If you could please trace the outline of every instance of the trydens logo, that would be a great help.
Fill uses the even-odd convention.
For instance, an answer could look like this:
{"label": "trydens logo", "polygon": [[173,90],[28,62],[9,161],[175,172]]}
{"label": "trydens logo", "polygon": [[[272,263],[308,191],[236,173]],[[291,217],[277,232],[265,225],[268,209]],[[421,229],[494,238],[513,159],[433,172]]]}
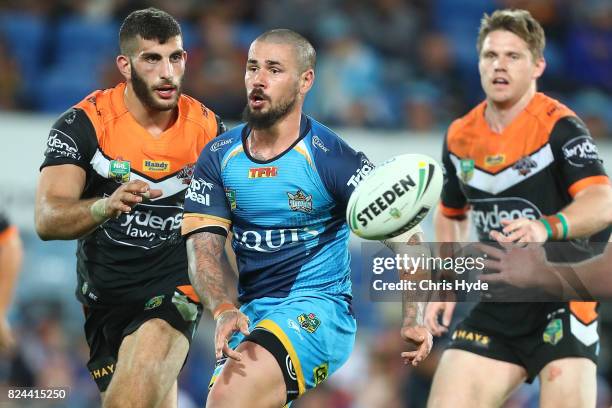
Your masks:
{"label": "trydens logo", "polygon": [[81,155],[78,150],[76,143],[72,138],[65,133],[56,129],[52,129],[47,142],[47,149],[45,153],[47,156],[58,157],[64,157],[76,160],[81,160]]}
{"label": "trydens logo", "polygon": [[346,184],[347,186],[351,186],[356,188],[363,179],[374,169],[374,166],[368,159],[364,158],[361,161],[361,167],[356,170],[355,174],[352,175]]}
{"label": "trydens logo", "polygon": [[516,197],[509,198],[481,199],[471,200],[472,208],[472,218],[479,234],[481,235],[481,239],[488,239],[488,233],[492,230],[501,230],[503,227],[501,220],[513,220],[521,218],[525,218],[533,220],[538,219],[541,215],[540,210],[532,203],[528,200]]}
{"label": "trydens logo", "polygon": [[586,165],[590,164],[594,161],[599,160],[598,149],[589,136],[584,135],[572,139],[565,144],[562,149],[565,159],[572,165],[578,167],[583,167]]}

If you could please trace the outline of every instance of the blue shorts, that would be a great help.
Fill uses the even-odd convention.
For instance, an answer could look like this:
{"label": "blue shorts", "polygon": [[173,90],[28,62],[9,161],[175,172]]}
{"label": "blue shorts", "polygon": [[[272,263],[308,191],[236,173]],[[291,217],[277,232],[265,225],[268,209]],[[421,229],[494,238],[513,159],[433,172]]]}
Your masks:
{"label": "blue shorts", "polygon": [[[300,293],[284,298],[260,298],[243,305],[240,309],[252,321],[249,329],[251,333],[257,330],[265,330],[273,334],[283,345],[292,362],[299,389],[299,395],[319,384],[343,365],[351,354],[355,340],[356,328],[356,321],[351,311],[349,302],[340,295],[336,297],[321,293]],[[234,349],[244,340],[244,335],[237,331],[230,340],[228,345]],[[211,386],[221,371],[224,361],[217,364],[211,380]]]}

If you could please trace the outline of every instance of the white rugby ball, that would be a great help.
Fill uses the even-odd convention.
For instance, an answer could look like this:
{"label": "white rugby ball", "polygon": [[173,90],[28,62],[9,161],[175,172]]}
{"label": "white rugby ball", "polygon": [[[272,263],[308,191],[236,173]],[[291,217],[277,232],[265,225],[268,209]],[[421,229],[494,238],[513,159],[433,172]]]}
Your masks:
{"label": "white rugby ball", "polygon": [[443,183],[443,176],[441,167],[434,159],[422,154],[404,154],[392,158],[378,166],[365,177],[356,188],[349,199],[346,216],[349,228],[360,237],[372,240],[379,240],[391,238],[410,230],[424,219],[430,209],[435,206],[440,196]]}

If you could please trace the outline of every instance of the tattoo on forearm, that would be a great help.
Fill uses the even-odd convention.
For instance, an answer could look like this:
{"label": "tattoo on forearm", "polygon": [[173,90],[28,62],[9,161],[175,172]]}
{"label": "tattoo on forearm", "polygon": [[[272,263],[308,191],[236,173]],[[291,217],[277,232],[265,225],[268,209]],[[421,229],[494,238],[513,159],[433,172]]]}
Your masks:
{"label": "tattoo on forearm", "polygon": [[224,283],[224,264],[222,260],[224,248],[225,237],[215,234],[205,232],[194,234],[188,238],[187,242],[188,266],[190,280],[202,302],[211,311],[215,309],[220,303],[227,302],[233,302],[229,290]]}
{"label": "tattoo on forearm", "polygon": [[[402,293],[403,313],[403,327],[409,327],[423,325],[425,309],[427,302],[427,293],[419,290],[407,290]],[[430,270],[424,269],[419,269],[413,274],[403,270],[399,270],[400,280],[410,280],[416,282],[417,286],[419,281],[429,279],[431,275]],[[420,246],[423,242],[422,234],[416,233],[411,236],[406,245],[410,247]]]}

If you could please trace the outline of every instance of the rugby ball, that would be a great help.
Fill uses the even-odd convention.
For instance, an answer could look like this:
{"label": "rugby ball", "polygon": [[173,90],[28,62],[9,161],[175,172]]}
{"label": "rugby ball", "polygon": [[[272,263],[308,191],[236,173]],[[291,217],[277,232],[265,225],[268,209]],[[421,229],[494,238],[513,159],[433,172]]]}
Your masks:
{"label": "rugby ball", "polygon": [[346,215],[349,228],[357,235],[365,239],[376,240],[388,239],[401,234],[413,228],[424,219],[430,209],[434,207],[439,199],[443,183],[443,176],[441,167],[436,161],[428,156],[420,154],[405,154],[391,158],[370,172],[360,183],[353,192],[348,202]]}

